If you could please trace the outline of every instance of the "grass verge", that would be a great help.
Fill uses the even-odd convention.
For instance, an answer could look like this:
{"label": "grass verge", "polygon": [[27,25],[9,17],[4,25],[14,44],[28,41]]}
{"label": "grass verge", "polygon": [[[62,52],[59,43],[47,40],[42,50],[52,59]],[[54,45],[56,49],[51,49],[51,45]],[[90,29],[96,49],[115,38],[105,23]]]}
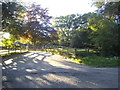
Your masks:
{"label": "grass verge", "polygon": [[78,56],[78,57],[74,59],[75,58],[70,58],[73,60],[81,64],[88,65],[88,66],[101,67],[107,67],[120,66],[120,58],[118,57],[106,57],[94,55],[90,55],[92,56],[86,56],[82,58],[83,57]]}
{"label": "grass verge", "polygon": [[66,50],[64,47],[64,49],[60,48],[62,49],[50,49],[45,51],[48,52],[60,55],[65,57],[66,58],[73,60],[70,62],[72,62],[85,65],[97,67],[113,67],[120,66],[120,57],[115,57],[117,56],[112,57],[108,57],[98,56],[100,55],[93,50],[90,50],[88,53],[86,49],[80,49],[82,50],[78,49],[77,51],[77,55],[78,54],[75,58],[74,53],[74,49],[70,49],[72,48]]}
{"label": "grass verge", "polygon": [[30,51],[22,51],[20,52],[12,52],[8,54],[6,54],[0,55],[0,56],[4,57],[16,54],[20,54],[25,53]]}

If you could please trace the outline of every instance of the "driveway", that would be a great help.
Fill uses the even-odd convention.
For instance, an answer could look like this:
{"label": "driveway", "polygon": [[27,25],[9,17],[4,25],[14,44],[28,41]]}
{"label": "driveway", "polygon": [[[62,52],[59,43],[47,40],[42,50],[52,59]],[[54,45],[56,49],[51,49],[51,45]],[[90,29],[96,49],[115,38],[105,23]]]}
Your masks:
{"label": "driveway", "polygon": [[57,55],[53,55],[49,53],[43,52],[29,52],[31,53],[18,54],[20,55],[9,57],[10,58],[3,59],[3,63],[2,70],[3,78],[2,85],[3,83],[3,88],[118,88],[118,68],[97,68],[81,65],[76,64],[71,62],[69,62],[66,60],[61,56]]}

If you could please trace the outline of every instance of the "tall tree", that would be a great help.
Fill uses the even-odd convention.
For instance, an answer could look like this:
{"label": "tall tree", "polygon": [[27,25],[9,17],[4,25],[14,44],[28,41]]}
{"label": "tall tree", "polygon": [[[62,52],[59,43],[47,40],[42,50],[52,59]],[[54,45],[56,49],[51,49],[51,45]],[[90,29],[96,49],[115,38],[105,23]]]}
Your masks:
{"label": "tall tree", "polygon": [[18,35],[22,33],[23,32],[22,25],[23,27],[23,22],[24,18],[23,15],[25,12],[25,8],[21,3],[17,2],[6,2],[5,1],[1,2],[2,4],[2,31],[7,32],[8,32],[17,36]]}
{"label": "tall tree", "polygon": [[119,36],[117,23],[114,23],[116,22],[112,19],[110,19],[100,14],[93,14],[89,17],[88,21],[89,25],[89,28],[91,28],[92,32],[90,36],[91,38],[91,40],[95,46],[101,50],[101,54],[106,56],[107,55],[118,55],[117,50],[119,44],[118,41],[118,36]]}
{"label": "tall tree", "polygon": [[104,1],[102,2],[93,2],[93,6],[94,5],[98,8],[97,12],[100,14],[101,14],[106,17],[112,19],[113,19],[118,23],[120,23],[119,19],[120,21],[120,1],[118,2],[114,2]]}
{"label": "tall tree", "polygon": [[79,42],[79,45],[74,43],[72,43],[78,39],[76,38],[83,38],[81,37],[76,37],[79,35],[76,33],[84,33],[84,30],[88,29],[87,24],[88,20],[87,19],[91,13],[89,13],[87,14],[82,15],[78,14],[72,14],[70,15],[57,17],[55,20],[55,28],[59,29],[58,30],[58,34],[59,40],[58,40],[61,45],[71,46],[78,47],[79,47],[81,43],[82,46],[82,44],[83,43]]}
{"label": "tall tree", "polygon": [[25,29],[27,29],[24,35],[31,40],[31,43],[32,41],[34,45],[37,43],[39,43],[43,41],[50,40],[51,34],[53,32],[55,32],[54,27],[53,29],[50,25],[50,23],[51,25],[50,20],[52,17],[48,15],[48,11],[45,7],[45,9],[40,6],[40,5],[33,4],[27,7],[27,11],[26,16],[27,16],[25,22]]}

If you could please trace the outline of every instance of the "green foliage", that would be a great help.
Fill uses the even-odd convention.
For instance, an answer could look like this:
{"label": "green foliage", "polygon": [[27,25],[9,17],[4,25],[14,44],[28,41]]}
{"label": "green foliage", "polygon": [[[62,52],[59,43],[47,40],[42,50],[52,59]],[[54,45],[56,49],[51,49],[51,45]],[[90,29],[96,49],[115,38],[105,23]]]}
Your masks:
{"label": "green foliage", "polygon": [[22,27],[23,27],[24,16],[23,15],[25,12],[25,8],[21,3],[15,2],[1,2],[2,4],[2,29],[3,27],[2,31],[6,32],[10,32],[9,33],[17,36],[22,34],[24,32]]}
{"label": "green foliage", "polygon": [[70,46],[73,47],[79,48],[83,48],[88,47],[90,42],[89,37],[90,30],[88,29],[83,28],[81,29],[77,29],[74,34],[71,40]]}
{"label": "green foliage", "polygon": [[88,53],[87,49],[77,49],[77,54],[79,55],[75,56],[74,57],[75,53],[75,49],[73,48],[62,47],[62,48],[47,49],[45,51],[52,53],[61,55],[65,57],[66,58],[68,58],[72,60],[71,62],[72,62],[85,65],[97,67],[101,67],[116,66],[120,66],[120,61],[119,63],[120,58],[115,56],[113,57],[108,57],[98,56],[96,52],[94,50],[90,49]]}
{"label": "green foliage", "polygon": [[71,37],[72,37],[72,32],[74,27],[75,29],[74,24],[76,20],[76,15],[75,14],[71,14],[71,15],[56,17],[55,19],[55,23],[54,27],[59,30],[58,32],[58,36],[59,40],[58,41],[60,45],[69,46]]}
{"label": "green foliage", "polygon": [[55,21],[55,29],[56,27],[59,31],[58,32],[58,39],[59,37],[58,41],[60,45],[75,47],[81,47],[85,45],[86,46],[89,42],[88,37],[87,33],[88,34],[90,30],[88,29],[87,24],[87,19],[91,13],[86,14],[82,15],[76,14],[77,15],[73,14],[65,16],[61,16],[56,18]]}
{"label": "green foliage", "polygon": [[101,54],[105,56],[108,55],[117,55],[115,47],[116,49],[118,45],[118,41],[117,37],[118,39],[118,34],[117,29],[118,31],[117,24],[112,20],[110,20],[99,15],[94,16],[96,17],[92,17],[89,21],[89,25],[90,23],[89,27],[93,30],[90,37],[91,37],[91,41],[93,42],[95,46],[99,48],[101,50]]}
{"label": "green foliage", "polygon": [[99,8],[97,9],[99,10],[97,10],[99,14],[101,14],[107,17],[108,18],[112,18],[118,22],[119,22],[119,18],[120,16],[119,15],[120,13],[118,9],[120,6],[120,2],[112,2],[105,1],[101,2],[93,2],[93,5]]}
{"label": "green foliage", "polygon": [[[94,5],[98,7],[98,9],[96,13],[87,13],[82,15],[78,14],[73,14],[64,16],[56,17],[55,20],[55,24],[54,26],[58,32],[56,34],[56,31],[50,25],[50,20],[52,17],[48,15],[48,10],[43,8],[39,5],[34,4],[30,5],[27,7],[23,6],[21,3],[15,2],[5,2],[5,1],[0,3],[2,3],[2,23],[3,27],[2,31],[7,32],[8,32],[14,36],[14,38],[12,37],[9,39],[5,39],[2,41],[6,47],[7,46],[13,47],[14,42],[20,37],[24,39],[25,40],[20,40],[21,42],[26,43],[31,42],[35,45],[44,43],[47,41],[59,40],[55,43],[57,43],[60,45],[71,47],[80,48],[92,47],[92,46],[96,47],[103,56],[119,56],[120,54],[119,55],[120,50],[118,46],[120,46],[120,32],[118,31],[119,25],[118,27],[119,21],[119,16],[120,12],[117,10],[120,5],[120,3],[118,2],[95,2]],[[57,39],[54,38],[58,37],[57,38]],[[62,53],[61,51],[60,54]]]}
{"label": "green foliage", "polygon": [[[120,22],[119,17],[120,19],[120,13],[118,9],[120,6],[120,2],[94,2],[94,5],[98,7],[98,11],[97,12],[99,15],[100,16],[96,15],[94,19],[93,17],[91,20],[92,27],[91,28],[92,30],[96,30],[96,32],[94,32],[91,36],[92,38],[93,36],[92,41],[94,41],[94,44],[99,48],[101,48],[102,52],[101,50],[101,54],[105,56],[107,55],[111,56],[109,55],[114,55],[118,56],[120,55],[119,51],[120,53],[119,45],[120,47],[120,40],[119,35],[120,37],[119,26]],[[101,16],[101,20],[100,18]]]}
{"label": "green foliage", "polygon": [[24,29],[25,29],[26,33],[25,32],[23,37],[27,38],[31,41],[33,45],[36,45],[38,43],[40,44],[44,42],[45,41],[50,41],[52,35],[50,35],[54,32],[55,32],[54,28],[50,27],[50,20],[52,17],[48,15],[48,11],[46,7],[45,9],[43,8],[39,5],[32,3],[34,4],[29,5],[27,8],[26,18],[27,18]]}
{"label": "green foliage", "polygon": [[120,60],[118,57],[105,57],[93,55],[91,56],[89,56],[82,58],[81,59],[82,62],[87,65],[99,67],[102,66],[120,66],[119,60]]}
{"label": "green foliage", "polygon": [[68,29],[62,29],[56,33],[58,33],[58,39],[59,37],[58,42],[59,44],[65,46],[69,46],[70,40],[69,42],[70,38],[69,40],[70,35],[69,37],[69,33]]}
{"label": "green foliage", "polygon": [[[119,55],[117,51],[117,49],[120,43],[117,41],[119,41],[118,24],[114,19],[115,18],[109,18],[106,16],[102,14],[96,13],[88,13],[86,14],[80,15],[76,15],[74,14],[65,16],[57,17],[55,22],[55,26],[58,30],[58,41],[60,45],[74,47],[79,48],[94,47],[98,48],[99,52],[104,56],[110,56],[114,55],[117,56]],[[102,5],[102,3],[99,4]],[[107,6],[106,7],[107,9]]]}
{"label": "green foliage", "polygon": [[16,41],[19,41],[21,43],[26,44],[30,43],[31,45],[31,41],[27,39],[21,38],[18,40]]}
{"label": "green foliage", "polygon": [[[17,37],[21,37],[25,39],[29,39],[29,41],[31,41],[34,45],[38,43],[42,43],[44,41],[50,41],[52,35],[50,34],[56,31],[51,27],[50,26],[50,20],[52,17],[48,15],[48,11],[45,7],[45,9],[40,6],[41,5],[32,4],[28,6],[24,6],[22,3],[18,2],[6,2],[4,1],[0,3],[2,3],[2,23],[3,27],[2,31],[7,32],[8,32],[13,35]],[[52,39],[54,39],[53,37]]]}
{"label": "green foliage", "polygon": [[4,46],[8,47],[9,45],[9,48],[13,48],[16,40],[17,40],[14,35],[10,35],[10,38],[8,39],[4,39],[1,41],[4,45]]}

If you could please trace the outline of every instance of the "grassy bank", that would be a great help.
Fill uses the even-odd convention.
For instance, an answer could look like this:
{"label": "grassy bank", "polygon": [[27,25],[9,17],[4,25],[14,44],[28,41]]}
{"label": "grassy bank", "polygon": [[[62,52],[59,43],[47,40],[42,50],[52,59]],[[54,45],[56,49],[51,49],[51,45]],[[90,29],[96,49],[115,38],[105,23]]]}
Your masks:
{"label": "grassy bank", "polygon": [[120,61],[120,57],[115,57],[117,56],[111,57],[104,57],[99,55],[95,50],[91,49],[87,50],[89,49],[77,49],[77,51],[76,53],[74,48],[55,48],[53,49],[45,49],[44,51],[60,55],[65,57],[66,58],[72,59],[74,63],[75,62],[80,64],[89,65],[87,66],[101,67],[105,67],[109,66],[107,67],[116,66],[120,66],[120,62],[118,61]]}
{"label": "grassy bank", "polygon": [[110,66],[108,67],[115,66],[120,66],[120,61],[119,63],[120,58],[116,57],[106,57],[94,55],[90,55],[92,56],[87,56],[83,57],[83,58],[79,56],[80,57],[74,58],[70,58],[73,60],[81,64],[84,64],[90,66],[99,67],[103,67]]}

